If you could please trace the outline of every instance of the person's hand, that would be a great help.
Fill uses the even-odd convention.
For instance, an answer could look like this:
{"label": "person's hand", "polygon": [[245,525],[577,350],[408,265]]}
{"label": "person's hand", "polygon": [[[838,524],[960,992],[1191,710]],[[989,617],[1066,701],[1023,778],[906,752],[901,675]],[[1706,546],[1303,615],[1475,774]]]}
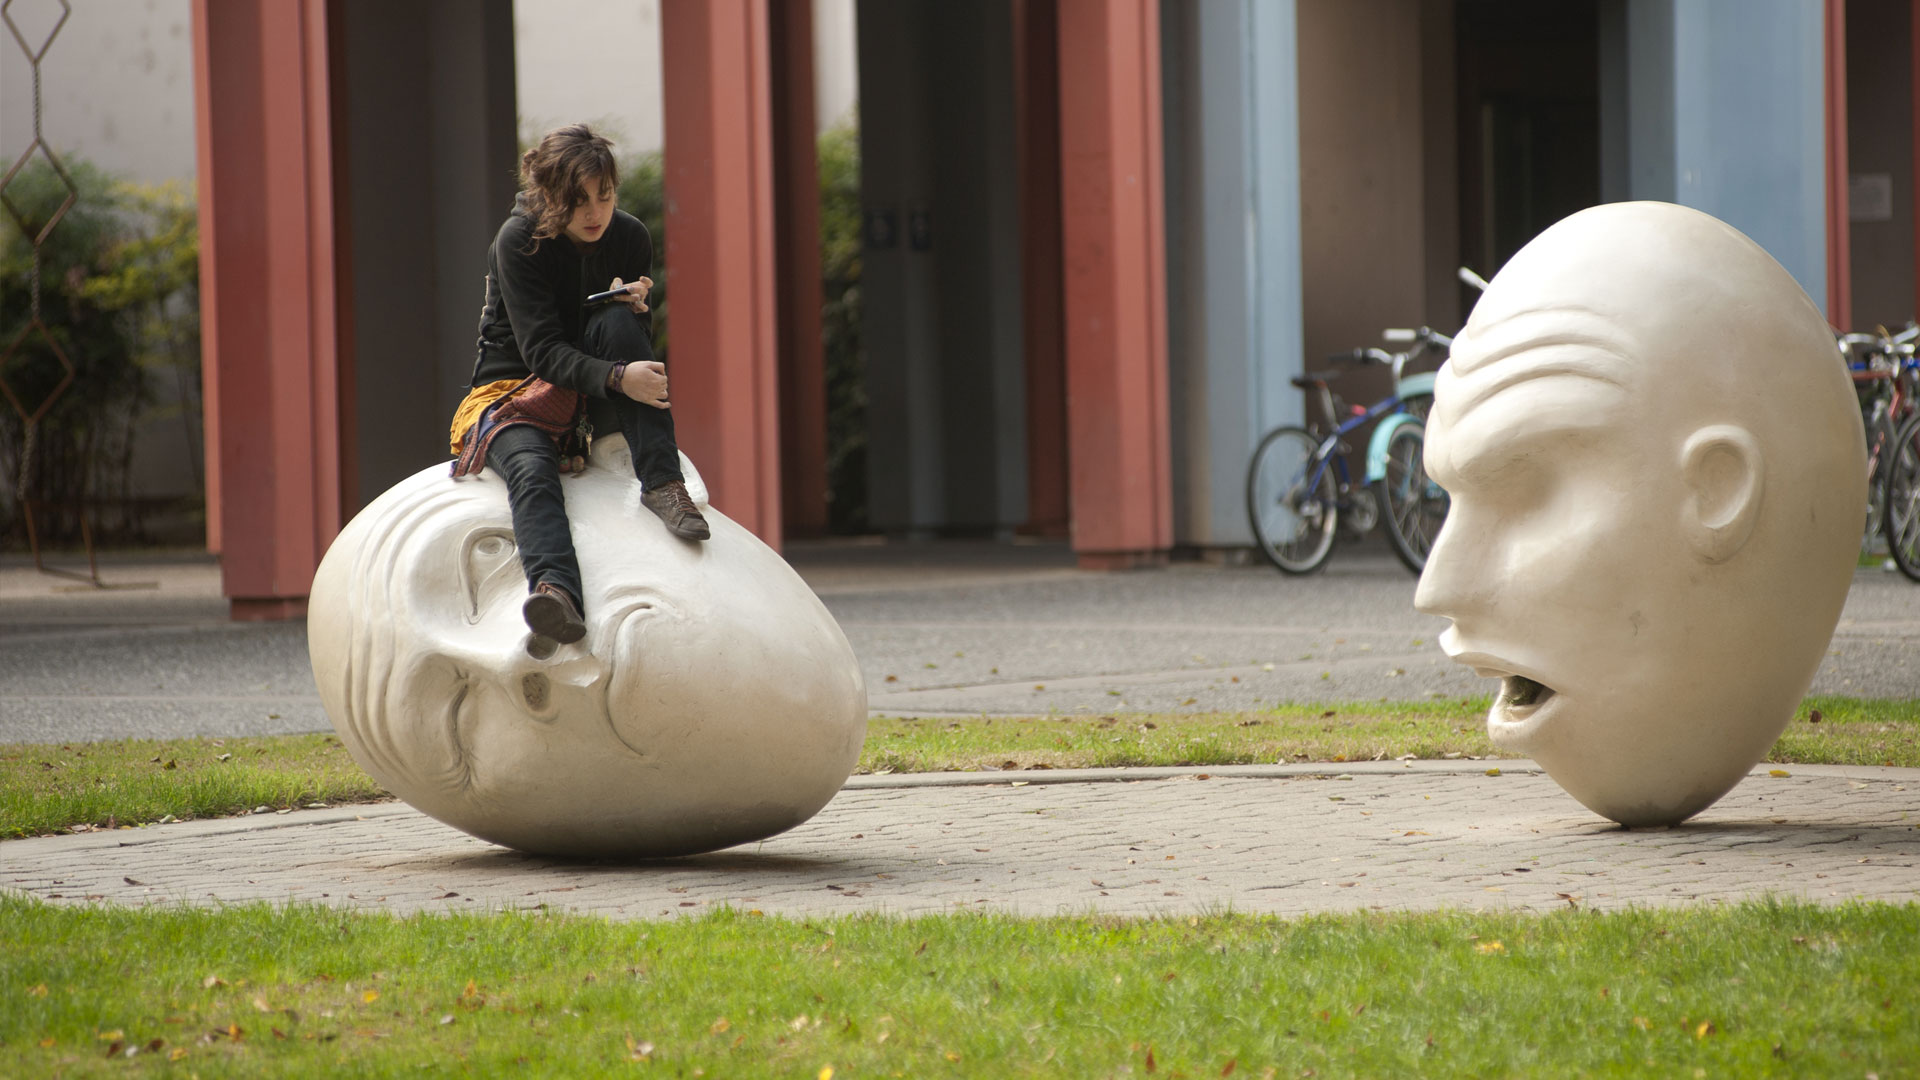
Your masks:
{"label": "person's hand", "polygon": [[628,364],[624,370],[621,381],[621,390],[627,397],[660,409],[668,408],[668,381],[664,365],[657,361],[643,361]]}
{"label": "person's hand", "polygon": [[624,303],[637,314],[647,312],[649,308],[646,298],[653,284],[651,279],[643,276],[630,283],[624,283],[621,277],[615,276],[609,286],[609,290],[626,289],[629,294],[626,298],[619,298],[614,301]]}

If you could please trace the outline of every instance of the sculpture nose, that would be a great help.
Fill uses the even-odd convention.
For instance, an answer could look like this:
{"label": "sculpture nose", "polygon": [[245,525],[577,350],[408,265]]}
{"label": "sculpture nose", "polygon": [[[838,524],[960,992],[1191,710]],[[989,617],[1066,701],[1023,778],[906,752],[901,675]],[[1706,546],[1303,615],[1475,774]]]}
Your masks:
{"label": "sculpture nose", "polygon": [[1474,560],[1468,552],[1472,545],[1464,542],[1456,503],[1456,513],[1443,525],[1432,546],[1417,585],[1414,603],[1416,609],[1425,614],[1456,618],[1469,607],[1476,592]]}

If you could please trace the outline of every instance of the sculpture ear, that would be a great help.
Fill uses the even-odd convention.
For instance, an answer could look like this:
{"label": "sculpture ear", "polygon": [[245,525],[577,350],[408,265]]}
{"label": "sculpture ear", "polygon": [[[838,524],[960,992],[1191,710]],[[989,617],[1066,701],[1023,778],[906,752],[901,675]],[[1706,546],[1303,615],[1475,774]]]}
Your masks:
{"label": "sculpture ear", "polygon": [[1764,462],[1758,442],[1745,429],[1731,425],[1709,425],[1691,434],[1682,451],[1682,471],[1690,499],[1683,511],[1683,529],[1692,548],[1702,561],[1718,564],[1739,551],[1753,532],[1764,497]]}

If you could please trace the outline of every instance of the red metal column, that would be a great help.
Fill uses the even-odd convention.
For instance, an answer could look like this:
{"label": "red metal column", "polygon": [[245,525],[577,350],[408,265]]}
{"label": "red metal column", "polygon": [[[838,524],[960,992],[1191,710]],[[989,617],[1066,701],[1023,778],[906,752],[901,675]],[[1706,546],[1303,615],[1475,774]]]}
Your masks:
{"label": "red metal column", "polygon": [[781,539],[774,199],[768,27],[765,0],[670,0],[662,5],[666,225],[671,291],[669,361],[679,443],[705,477],[715,506],[776,547]]}
{"label": "red metal column", "polygon": [[1827,209],[1827,314],[1831,324],[1841,330],[1849,329],[1851,318],[1849,180],[1848,147],[1845,0],[1825,0],[1825,98]]}
{"label": "red metal column", "polygon": [[1069,458],[1065,367],[1062,338],[1062,302],[1059,57],[1057,38],[1058,16],[1056,0],[1014,0],[1014,56],[1018,162],[1021,209],[1022,274],[1025,283],[1023,334],[1027,392],[1028,518],[1023,531],[1040,536],[1065,537],[1069,532]]}
{"label": "red metal column", "polygon": [[770,53],[777,106],[773,116],[777,229],[776,276],[779,308],[780,460],[784,531],[788,536],[820,536],[828,532],[827,399],[822,324],[823,288],[821,270],[820,200],[815,117],[813,0],[769,0]]}
{"label": "red metal column", "polygon": [[209,493],[210,538],[223,554],[224,588],[235,619],[285,618],[303,613],[315,568],[341,524],[340,389],[338,380],[327,17],[325,0],[219,0],[195,0],[193,8],[201,239],[201,276],[208,429]]}
{"label": "red metal column", "polygon": [[1164,561],[1172,544],[1158,16],[1159,0],[1059,0],[1059,22],[1065,338],[1074,548],[1084,567],[1122,567]]}

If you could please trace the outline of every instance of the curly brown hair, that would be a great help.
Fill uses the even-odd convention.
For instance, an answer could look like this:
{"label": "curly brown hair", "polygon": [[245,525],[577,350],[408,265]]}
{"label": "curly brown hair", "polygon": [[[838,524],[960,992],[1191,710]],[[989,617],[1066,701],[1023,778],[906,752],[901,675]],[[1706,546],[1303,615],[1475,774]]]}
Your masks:
{"label": "curly brown hair", "polygon": [[570,124],[547,132],[536,146],[521,156],[520,179],[526,198],[526,210],[535,223],[530,251],[542,240],[559,235],[566,227],[574,210],[588,201],[587,183],[597,177],[600,191],[617,186],[618,178],[610,141],[596,134],[586,124]]}

